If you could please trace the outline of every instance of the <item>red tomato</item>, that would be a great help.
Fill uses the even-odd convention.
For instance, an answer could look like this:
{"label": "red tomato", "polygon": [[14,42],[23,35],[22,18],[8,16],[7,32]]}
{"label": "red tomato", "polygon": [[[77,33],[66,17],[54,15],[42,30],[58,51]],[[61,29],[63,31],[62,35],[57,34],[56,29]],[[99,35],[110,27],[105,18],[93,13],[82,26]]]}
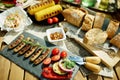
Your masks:
{"label": "red tomato", "polygon": [[49,65],[51,62],[51,58],[46,58],[45,60],[44,58],[43,64],[45,65]]}
{"label": "red tomato", "polygon": [[58,48],[54,48],[52,51],[52,55],[58,55],[60,51]]}
{"label": "red tomato", "polygon": [[53,17],[53,23],[57,23],[59,20],[57,17]]}
{"label": "red tomato", "polygon": [[54,55],[56,56],[52,56],[51,60],[54,61],[58,61],[60,59],[60,55]]}
{"label": "red tomato", "polygon": [[66,51],[62,51],[60,54],[61,59],[62,58],[66,58],[67,56],[67,52]]}
{"label": "red tomato", "polygon": [[48,18],[47,21],[48,24],[52,24],[53,23],[53,19],[52,18]]}

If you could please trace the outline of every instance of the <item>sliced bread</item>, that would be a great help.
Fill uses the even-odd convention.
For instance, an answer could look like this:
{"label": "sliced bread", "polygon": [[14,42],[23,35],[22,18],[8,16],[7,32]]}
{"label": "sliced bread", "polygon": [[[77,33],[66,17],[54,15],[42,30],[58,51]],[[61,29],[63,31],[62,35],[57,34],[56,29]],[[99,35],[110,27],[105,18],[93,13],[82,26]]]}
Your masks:
{"label": "sliced bread", "polygon": [[117,34],[117,35],[113,37],[110,41],[110,43],[119,48],[120,48],[120,33]]}
{"label": "sliced bread", "polygon": [[97,12],[99,13],[96,13],[95,19],[93,27],[96,28],[100,28],[101,30],[105,19],[105,14],[101,13]]}
{"label": "sliced bread", "polygon": [[95,16],[94,16],[90,14],[86,14],[84,19],[83,22],[81,30],[87,31],[91,29],[92,29],[93,24]]}
{"label": "sliced bread", "polygon": [[119,23],[120,22],[111,20],[108,26],[106,31],[108,35],[108,38],[111,38],[109,39],[113,38],[113,37],[116,33],[119,27]]}

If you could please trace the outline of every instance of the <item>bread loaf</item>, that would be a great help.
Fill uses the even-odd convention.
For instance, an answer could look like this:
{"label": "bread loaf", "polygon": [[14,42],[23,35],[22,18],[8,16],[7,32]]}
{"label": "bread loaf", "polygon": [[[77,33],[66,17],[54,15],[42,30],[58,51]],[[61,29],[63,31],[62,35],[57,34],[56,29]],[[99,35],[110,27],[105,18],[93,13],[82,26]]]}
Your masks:
{"label": "bread loaf", "polygon": [[83,22],[81,30],[87,31],[91,29],[92,29],[93,24],[94,20],[94,16],[90,14],[86,14],[84,19]]}
{"label": "bread loaf", "polygon": [[37,12],[44,9],[55,5],[54,1],[53,0],[49,0],[42,3],[39,3],[35,5],[31,6],[27,8],[27,12],[31,15],[33,15]]}
{"label": "bread loaf", "polygon": [[103,24],[105,19],[105,14],[100,13],[96,13],[95,19],[94,23],[93,28],[98,28],[102,29]]}
{"label": "bread loaf", "polygon": [[90,29],[87,33],[86,31],[83,41],[85,44],[92,45],[101,44],[105,42],[108,36],[106,32],[98,28],[92,28],[94,29]]}
{"label": "bread loaf", "polygon": [[41,21],[50,17],[52,17],[56,15],[57,15],[62,12],[62,7],[58,4],[59,5],[55,5],[47,8],[39,11],[35,13],[35,18],[37,21]]}
{"label": "bread loaf", "polygon": [[117,34],[117,35],[113,37],[110,41],[110,43],[119,48],[120,48],[120,33]]}
{"label": "bread loaf", "polygon": [[119,22],[111,20],[108,26],[106,31],[108,35],[108,38],[112,38],[116,33],[119,27]]}
{"label": "bread loaf", "polygon": [[80,26],[85,15],[86,14],[82,11],[77,9],[73,9],[69,8],[70,9],[65,9],[62,13],[62,14],[67,21],[72,24],[78,27],[80,27]]}

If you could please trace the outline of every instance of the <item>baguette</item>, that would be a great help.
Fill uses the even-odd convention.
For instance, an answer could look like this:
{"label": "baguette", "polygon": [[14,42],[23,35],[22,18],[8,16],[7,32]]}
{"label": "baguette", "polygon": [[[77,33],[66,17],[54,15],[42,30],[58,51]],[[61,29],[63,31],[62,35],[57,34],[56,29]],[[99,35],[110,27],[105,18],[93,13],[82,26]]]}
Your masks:
{"label": "baguette", "polygon": [[20,35],[17,39],[10,44],[8,46],[9,49],[11,49],[15,47],[23,40],[24,36],[25,35]]}
{"label": "baguette", "polygon": [[94,16],[89,14],[86,14],[84,19],[83,22],[81,30],[87,31],[91,29],[92,29],[93,24],[94,20]]}
{"label": "baguette", "polygon": [[98,28],[102,29],[103,24],[105,19],[105,14],[100,13],[96,13],[95,19],[94,23],[93,28]]}
{"label": "baguette", "polygon": [[31,15],[33,15],[37,12],[44,9],[55,5],[54,1],[53,0],[49,0],[42,3],[39,3],[35,5],[31,6],[27,8],[27,12]]}
{"label": "baguette", "polygon": [[119,48],[120,48],[120,33],[117,34],[117,35],[113,37],[110,41],[110,43]]}
{"label": "baguette", "polygon": [[67,21],[68,22],[78,27],[80,27],[82,23],[84,17],[86,13],[83,12],[83,11],[76,9],[70,9],[72,8],[63,10],[62,14],[65,18]]}
{"label": "baguette", "polygon": [[113,37],[116,33],[119,27],[119,22],[111,20],[108,26],[106,31],[108,35],[108,38],[111,38],[109,39],[113,38]]}
{"label": "baguette", "polygon": [[96,28],[92,28],[94,29],[90,29],[87,33],[86,31],[83,41],[84,43],[90,45],[103,44],[106,40],[108,36],[106,32],[101,30],[102,29]]}

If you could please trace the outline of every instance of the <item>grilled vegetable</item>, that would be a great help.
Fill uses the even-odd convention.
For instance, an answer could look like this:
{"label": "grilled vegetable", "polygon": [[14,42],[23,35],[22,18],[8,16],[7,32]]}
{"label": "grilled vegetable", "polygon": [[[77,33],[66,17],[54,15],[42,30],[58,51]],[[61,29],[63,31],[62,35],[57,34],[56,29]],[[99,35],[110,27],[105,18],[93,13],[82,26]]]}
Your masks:
{"label": "grilled vegetable", "polygon": [[62,10],[62,7],[59,5],[56,5],[49,7],[45,9],[39,11],[35,13],[35,18],[37,21],[41,21],[50,17],[52,17],[59,14]]}
{"label": "grilled vegetable", "polygon": [[37,4],[29,7],[27,10],[27,12],[31,15],[33,15],[37,12],[44,9],[49,7],[55,5],[54,1],[53,0],[49,0],[47,1],[46,1],[42,3]]}

